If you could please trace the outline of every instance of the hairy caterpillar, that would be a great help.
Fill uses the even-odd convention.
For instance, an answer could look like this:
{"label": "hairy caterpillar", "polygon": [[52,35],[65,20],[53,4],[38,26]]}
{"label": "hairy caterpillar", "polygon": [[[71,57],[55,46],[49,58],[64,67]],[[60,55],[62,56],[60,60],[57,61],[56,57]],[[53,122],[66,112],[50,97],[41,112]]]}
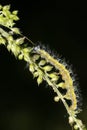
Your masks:
{"label": "hairy caterpillar", "polygon": [[[35,46],[35,45],[32,41],[22,34],[21,33],[19,29],[12,26],[16,23],[13,22],[16,21],[19,19],[17,15],[17,11],[10,12],[9,9],[11,8],[8,5],[3,7],[0,5],[0,45],[2,44],[6,46],[6,48],[14,54],[14,56],[20,60],[23,60],[27,62],[29,69],[33,75],[37,80],[38,85],[42,83],[44,79],[48,83],[49,87],[50,85],[54,91],[57,95],[54,99],[57,101],[61,100],[63,103],[69,115],[69,124],[73,126],[75,130],[79,129],[80,130],[85,130],[85,128],[81,120],[77,118],[76,117],[79,112],[80,109],[78,107],[78,95],[77,93],[78,91],[75,84],[74,85],[74,80],[72,76],[71,77],[72,72],[71,69],[67,69],[67,67],[66,63],[62,63],[60,59],[53,56],[43,48],[42,48],[39,46]],[[70,105],[68,102],[66,101],[70,101]]]}
{"label": "hairy caterpillar", "polygon": [[58,69],[58,75],[61,75],[62,77],[62,81],[57,84],[58,89],[60,86],[62,89],[66,89],[66,94],[65,92],[64,98],[69,99],[67,100],[71,100],[71,104],[70,109],[75,110],[77,110],[78,107],[77,102],[78,104],[77,98],[79,94],[78,93],[77,87],[75,85],[74,87],[75,81],[75,79],[71,77],[72,72],[71,69],[68,68],[67,70],[67,65],[64,61],[63,65],[60,61],[60,58],[58,61],[58,58],[56,59],[52,56],[46,51],[45,52],[45,48],[43,51],[43,47],[42,49],[39,45],[34,48],[34,49],[37,53],[41,55],[42,58],[46,60],[47,63],[50,63],[50,65],[54,66],[57,71]]}

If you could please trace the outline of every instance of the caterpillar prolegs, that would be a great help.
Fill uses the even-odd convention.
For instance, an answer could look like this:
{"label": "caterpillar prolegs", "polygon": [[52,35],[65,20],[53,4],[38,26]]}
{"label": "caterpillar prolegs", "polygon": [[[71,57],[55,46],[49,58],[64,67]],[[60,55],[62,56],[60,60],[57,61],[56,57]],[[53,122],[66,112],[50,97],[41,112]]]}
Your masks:
{"label": "caterpillar prolegs", "polygon": [[63,64],[58,57],[56,57],[52,56],[52,54],[46,51],[45,48],[41,48],[40,45],[37,45],[36,47],[35,43],[34,43],[20,32],[19,29],[14,27],[14,21],[16,21],[19,19],[17,15],[17,11],[12,11],[14,12],[9,11],[10,7],[11,6],[4,6],[4,7],[0,5],[0,45],[3,44],[9,50],[7,51],[11,51],[15,56],[17,58],[20,60],[22,60],[26,61],[29,67],[29,69],[33,75],[37,80],[38,85],[42,83],[43,80],[45,80],[49,86],[51,86],[55,93],[56,93],[56,98],[55,96],[54,100],[57,101],[61,100],[63,103],[69,115],[69,122],[75,130],[86,130],[81,120],[76,117],[80,110],[78,106],[78,95],[76,90],[77,90],[76,86],[74,85],[74,81],[72,76],[71,75],[72,73],[70,69],[67,69],[67,68],[66,64]]}

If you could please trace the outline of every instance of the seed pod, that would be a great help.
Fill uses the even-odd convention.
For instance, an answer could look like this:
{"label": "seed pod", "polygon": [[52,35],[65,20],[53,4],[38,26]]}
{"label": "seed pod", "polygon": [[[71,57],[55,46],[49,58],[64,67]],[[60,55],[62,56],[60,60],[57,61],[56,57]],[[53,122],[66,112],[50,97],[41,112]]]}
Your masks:
{"label": "seed pod", "polygon": [[70,115],[69,117],[69,124],[73,125],[74,121],[74,120]]}
{"label": "seed pod", "polygon": [[24,60],[27,62],[29,62],[29,58],[28,54],[24,54]]}
{"label": "seed pod", "polygon": [[60,98],[57,96],[55,96],[54,99],[55,102],[58,102]]}
{"label": "seed pod", "polygon": [[7,11],[8,10],[10,9],[10,5],[5,5],[4,7],[3,5],[3,10]]}
{"label": "seed pod", "polygon": [[38,75],[38,72],[34,72],[33,74],[34,78],[38,77],[39,73]]}
{"label": "seed pod", "polygon": [[41,76],[43,76],[43,72],[40,68],[38,71],[38,74]]}
{"label": "seed pod", "polygon": [[46,61],[45,60],[41,60],[39,63],[39,66],[42,66],[46,64]]}
{"label": "seed pod", "polygon": [[78,130],[78,125],[74,125],[74,129],[77,130]]}
{"label": "seed pod", "polygon": [[20,47],[16,45],[13,44],[11,47],[11,51],[13,52],[16,57],[17,57],[20,52]]}
{"label": "seed pod", "polygon": [[12,50],[11,49],[11,45],[10,42],[7,46],[8,51]]}
{"label": "seed pod", "polygon": [[57,87],[61,87],[64,88],[65,86],[64,82],[62,82],[58,84]]}
{"label": "seed pod", "polygon": [[21,53],[18,57],[19,60],[22,60],[24,55],[22,54]]}
{"label": "seed pod", "polygon": [[47,71],[51,71],[53,67],[49,65],[48,65],[44,67],[43,66],[44,71],[49,72]]}
{"label": "seed pod", "polygon": [[57,76],[58,75],[54,72],[50,74],[47,75],[51,78],[53,78]]}
{"label": "seed pod", "polygon": [[60,78],[59,77],[55,75],[51,80],[52,81],[56,81]]}
{"label": "seed pod", "polygon": [[15,27],[13,28],[10,29],[14,32],[12,33],[20,34],[20,30],[18,28]]}
{"label": "seed pod", "polygon": [[0,11],[2,9],[2,5],[0,5]]}
{"label": "seed pod", "polygon": [[52,73],[48,75],[51,79],[52,81],[56,81],[60,78],[59,77],[56,73]]}
{"label": "seed pod", "polygon": [[18,14],[18,10],[14,10],[13,12],[12,10],[12,14],[17,15]]}
{"label": "seed pod", "polygon": [[43,79],[42,76],[39,76],[37,79],[38,86],[42,83]]}
{"label": "seed pod", "polygon": [[7,37],[7,39],[11,44],[13,41],[13,37],[11,35]]}
{"label": "seed pod", "polygon": [[23,53],[28,53],[32,51],[32,48],[30,47],[26,48],[24,48],[23,51]]}
{"label": "seed pod", "polygon": [[21,38],[16,39],[15,43],[18,45],[20,45],[24,43],[24,39],[26,38],[23,37]]}
{"label": "seed pod", "polygon": [[33,59],[33,61],[35,61],[39,59],[40,55],[36,54],[32,57]]}
{"label": "seed pod", "polygon": [[4,44],[5,46],[6,41],[5,40],[1,35],[0,38],[0,44]]}
{"label": "seed pod", "polygon": [[33,73],[35,70],[34,65],[32,64],[29,65],[29,70]]}

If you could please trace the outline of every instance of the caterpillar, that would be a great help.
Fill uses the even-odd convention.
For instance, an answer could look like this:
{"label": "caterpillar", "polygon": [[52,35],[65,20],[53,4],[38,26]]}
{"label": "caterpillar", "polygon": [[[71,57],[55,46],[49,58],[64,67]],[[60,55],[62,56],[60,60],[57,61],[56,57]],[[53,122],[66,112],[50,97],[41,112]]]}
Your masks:
{"label": "caterpillar", "polygon": [[[46,60],[44,64],[45,67],[45,63],[52,65],[56,70],[55,69],[56,73],[58,70],[58,75],[62,76],[62,78],[61,83],[60,81],[57,85],[57,88],[61,88],[60,87],[63,89],[63,93],[66,90],[67,93],[65,93],[67,95],[64,95],[64,99],[65,97],[66,99],[71,101],[70,108],[70,109],[78,111],[77,112],[78,114],[81,110],[81,107],[82,103],[80,102],[79,104],[79,99],[80,101],[82,100],[82,96],[79,89],[77,82],[75,78],[75,74],[73,74],[73,70],[72,70],[71,66],[70,66],[66,63],[65,59],[59,58],[61,57],[57,55],[59,54],[54,55],[56,54],[49,49],[51,48],[45,47],[45,46],[40,43],[42,42],[38,42],[38,43],[35,47],[35,43],[34,46],[34,52],[35,52],[40,55],[39,56],[38,58]],[[52,71],[51,69],[50,71]]]}
{"label": "caterpillar", "polygon": [[[42,50],[39,45],[34,48],[35,52],[41,56],[41,59],[42,57],[45,61],[46,59],[46,62],[53,66],[57,71],[58,69],[58,74],[56,72],[56,75],[60,75],[62,76],[62,81],[57,84],[56,83],[57,81],[54,83],[57,85],[57,88],[60,87],[63,89],[66,89],[66,94],[65,92],[64,98],[69,99],[67,100],[71,100],[71,104],[70,109],[75,110],[76,110],[78,106],[77,104],[78,100],[77,102],[77,96],[79,95],[76,95],[75,91],[78,91],[76,87],[75,89],[76,85],[75,87],[73,82],[75,82],[74,79],[73,80],[71,76],[72,72],[69,68],[69,71],[65,65],[64,66],[65,62],[64,64],[60,63],[60,59],[58,62],[58,58],[56,59],[50,55],[47,51],[46,52],[44,48],[44,51],[42,47]],[[59,79],[55,79],[57,80]]]}

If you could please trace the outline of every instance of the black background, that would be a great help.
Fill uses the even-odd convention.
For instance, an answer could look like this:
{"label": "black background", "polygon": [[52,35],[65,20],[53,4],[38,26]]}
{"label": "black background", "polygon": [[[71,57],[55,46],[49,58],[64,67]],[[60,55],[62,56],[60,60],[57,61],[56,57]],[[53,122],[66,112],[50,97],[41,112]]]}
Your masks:
{"label": "black background", "polygon": [[[28,37],[34,42],[41,41],[45,46],[49,46],[51,50],[55,51],[68,61],[69,61],[69,64],[73,65],[73,70],[77,75],[76,79],[78,80],[81,92],[83,99],[82,101],[79,101],[79,104],[83,103],[82,107],[83,111],[78,116],[83,120],[86,125],[87,123],[87,82],[86,84],[87,78],[87,46],[86,48],[87,40],[87,9],[79,7],[72,7],[68,8],[66,7],[62,7],[55,1],[51,2],[51,1],[23,1],[10,1],[0,1],[1,5],[11,4],[11,10],[19,10],[18,16],[20,17],[20,21],[17,22],[17,26],[21,29],[22,33]],[[7,51],[5,47],[0,46],[0,130],[65,130],[69,130],[71,129],[68,123],[68,116],[62,102],[56,103],[53,101],[54,93],[51,88],[44,83],[38,87],[36,81],[26,67],[26,63],[23,61],[18,61],[12,54]]]}

